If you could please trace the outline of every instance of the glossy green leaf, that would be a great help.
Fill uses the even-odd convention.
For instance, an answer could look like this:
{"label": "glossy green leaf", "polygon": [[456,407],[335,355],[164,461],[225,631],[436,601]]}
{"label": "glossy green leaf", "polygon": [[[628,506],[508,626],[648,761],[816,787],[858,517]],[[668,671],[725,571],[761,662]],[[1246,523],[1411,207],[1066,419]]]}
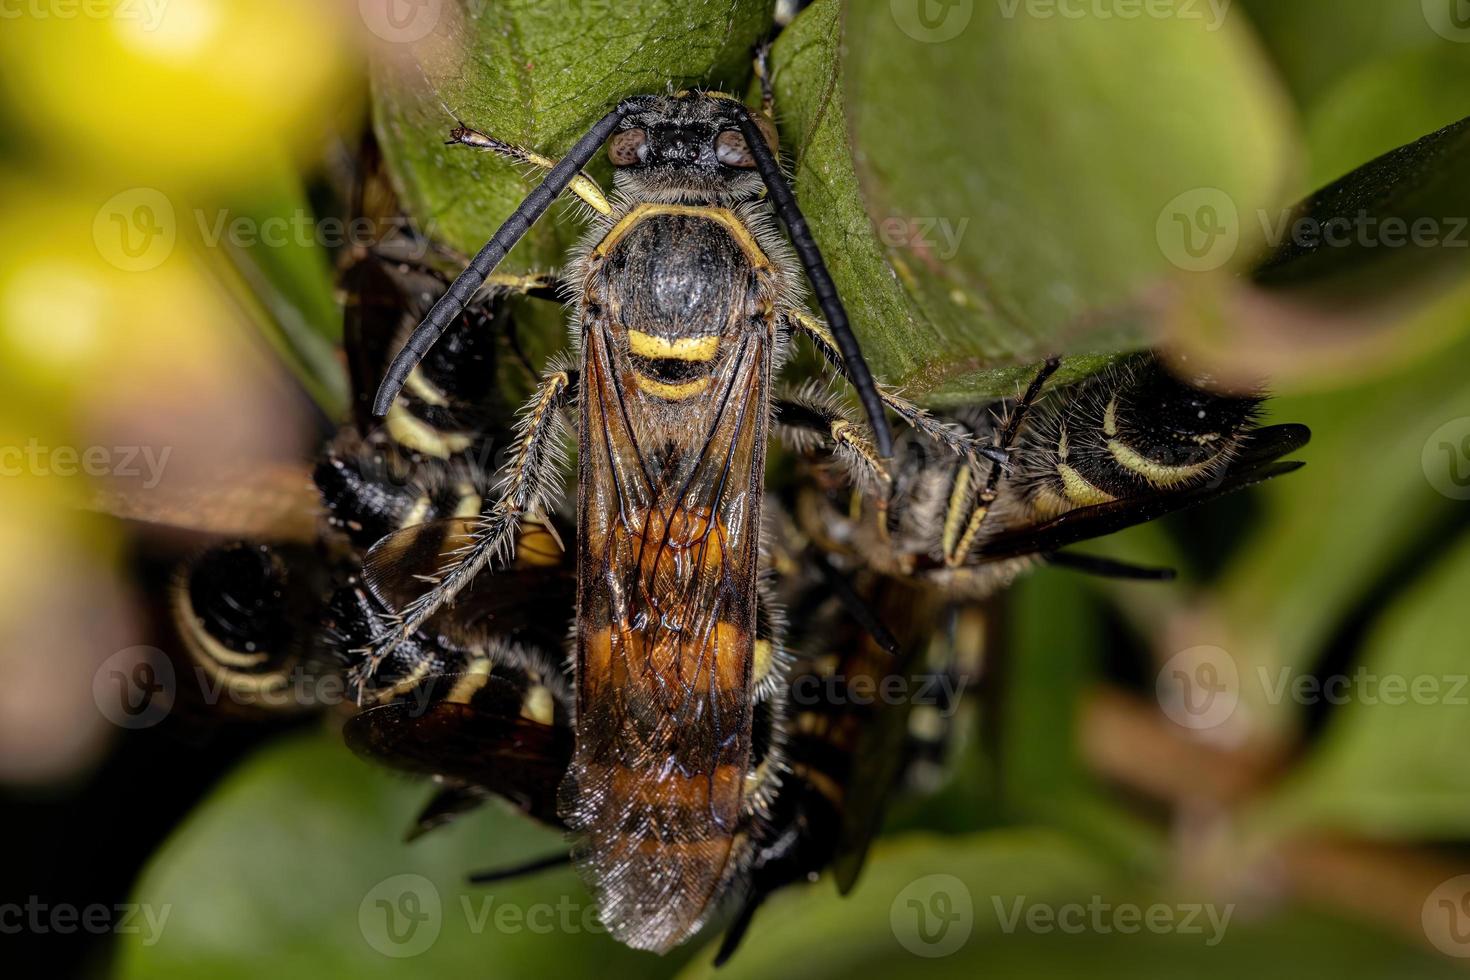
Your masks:
{"label": "glossy green leaf", "polygon": [[1465,764],[1465,746],[1470,743],[1470,672],[1466,656],[1466,600],[1470,593],[1470,534],[1461,539],[1385,612],[1368,635],[1364,657],[1330,686],[1300,688],[1307,696],[1325,698],[1338,707],[1315,754],[1262,817],[1274,828],[1325,830],[1396,839],[1464,839],[1470,835],[1470,769]]}
{"label": "glossy green leaf", "polygon": [[1200,19],[1041,16],[1025,4],[952,4],[943,23],[927,27],[914,4],[841,4],[826,0],[811,7],[776,44],[776,84],[784,142],[794,151],[797,190],[872,359],[882,375],[942,402],[1012,392],[1027,364],[1048,353],[1108,352],[1141,345],[1149,333],[1142,302],[1148,291],[1182,272],[1167,212],[1172,200],[1212,188],[1247,207],[1273,205],[1283,191],[1292,140],[1285,106],[1243,23],[1227,18],[1216,28]]}
{"label": "glossy green leaf", "polygon": [[1441,43],[1422,50],[1415,50],[1359,66],[1326,94],[1307,121],[1307,138],[1310,146],[1315,187],[1325,185],[1362,163],[1459,121],[1470,109],[1463,95],[1470,86],[1470,46]]}
{"label": "glossy green leaf", "polygon": [[[1256,282],[1271,290],[1296,292],[1319,303],[1348,307],[1370,301],[1381,306],[1403,301],[1403,293],[1412,291],[1415,299],[1433,294],[1444,282],[1463,282],[1470,271],[1465,255],[1470,248],[1470,183],[1463,178],[1470,165],[1470,119],[1464,119],[1366,163],[1308,198],[1295,219],[1282,215],[1285,239],[1256,272]],[[1305,233],[1298,233],[1299,222],[1306,222]]]}
{"label": "glossy green leaf", "polygon": [[334,735],[293,740],[261,753],[230,776],[169,839],[144,872],[133,899],[164,918],[158,934],[122,935],[118,975],[143,980],[280,976],[360,978],[382,976],[529,976],[543,974],[648,977],[672,973],[681,957],[661,959],[622,947],[600,931],[590,900],[569,868],[510,883],[473,887],[464,881],[470,871],[509,866],[565,848],[561,837],[496,804],[407,845],[402,835],[431,791],[426,784],[393,777],[351,756]]}
{"label": "glossy green leaf", "polygon": [[[457,121],[555,158],[620,99],[630,95],[707,84],[742,90],[749,76],[753,46],[770,28],[773,0],[659,0],[643,3],[576,2],[550,3],[539,0],[498,0],[490,4],[460,1],[446,5],[435,33],[414,43],[396,45],[374,63],[375,126],[407,208],[431,234],[466,253],[473,255],[540,179],[541,173],[463,146],[444,146],[445,137]],[[559,267],[583,226],[553,209],[508,261],[506,269]]]}
{"label": "glossy green leaf", "polygon": [[[1328,0],[1238,0],[1239,8],[1251,18],[1307,115],[1313,115],[1343,79],[1367,65],[1408,52],[1450,47],[1454,43],[1434,29],[1435,24],[1453,23],[1448,17],[1456,0]],[[1411,113],[1415,111],[1403,99],[1400,106]]]}
{"label": "glossy green leaf", "polygon": [[[1404,568],[1410,577],[1418,570],[1412,560],[1427,533],[1450,516],[1458,503],[1437,491],[1424,467],[1425,447],[1437,429],[1456,418],[1470,415],[1470,392],[1464,385],[1463,362],[1470,353],[1462,343],[1442,360],[1397,373],[1376,383],[1320,395],[1280,399],[1272,405],[1277,418],[1306,423],[1314,429],[1313,442],[1298,455],[1308,466],[1258,491],[1264,508],[1240,553],[1223,577],[1218,598],[1233,640],[1226,644],[1246,678],[1262,670],[1273,676],[1282,666],[1305,672],[1321,657],[1338,625],[1366,598],[1389,569]],[[1289,701],[1270,703],[1259,684],[1247,684],[1241,693],[1267,728],[1294,725],[1301,709]]]}
{"label": "glossy green leaf", "polygon": [[[1276,976],[1287,962],[1293,977],[1347,980],[1395,976],[1458,977],[1456,965],[1374,931],[1305,911],[1280,912],[1268,922],[1253,921],[1248,907],[1147,891],[1118,881],[1065,838],[1042,832],[997,832],[955,840],[917,836],[880,845],[859,888],[843,899],[824,881],[780,895],[758,915],[741,951],[716,973],[705,954],[685,971],[686,978],[800,977],[806,980],[859,976],[922,976],[928,978],[1101,978],[1173,980],[1184,976],[1232,980],[1244,976]],[[1143,925],[1145,911],[1153,909],[1155,928]]]}

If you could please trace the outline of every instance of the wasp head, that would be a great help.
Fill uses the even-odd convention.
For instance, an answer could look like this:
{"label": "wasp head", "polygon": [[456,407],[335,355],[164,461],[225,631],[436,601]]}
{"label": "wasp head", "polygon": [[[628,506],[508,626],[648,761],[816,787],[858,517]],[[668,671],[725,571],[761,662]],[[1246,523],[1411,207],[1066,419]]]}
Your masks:
{"label": "wasp head", "polygon": [[[740,129],[739,114],[744,111],[740,103],[728,96],[713,93],[685,92],[651,98],[643,110],[628,114],[607,142],[607,151],[619,188],[638,196],[675,200],[730,201],[756,196],[763,186],[752,154]],[[775,129],[763,116],[754,117],[773,153],[778,152]]]}

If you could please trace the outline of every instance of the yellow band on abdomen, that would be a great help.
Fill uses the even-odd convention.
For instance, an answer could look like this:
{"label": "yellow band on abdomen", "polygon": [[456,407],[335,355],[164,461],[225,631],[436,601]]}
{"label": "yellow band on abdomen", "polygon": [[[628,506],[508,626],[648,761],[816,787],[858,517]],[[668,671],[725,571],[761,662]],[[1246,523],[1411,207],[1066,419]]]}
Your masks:
{"label": "yellow band on abdomen", "polygon": [[631,354],[650,359],[672,359],[696,362],[703,362],[712,359],[719,347],[720,339],[719,335],[708,335],[670,339],[650,334],[630,328],[627,332]]}

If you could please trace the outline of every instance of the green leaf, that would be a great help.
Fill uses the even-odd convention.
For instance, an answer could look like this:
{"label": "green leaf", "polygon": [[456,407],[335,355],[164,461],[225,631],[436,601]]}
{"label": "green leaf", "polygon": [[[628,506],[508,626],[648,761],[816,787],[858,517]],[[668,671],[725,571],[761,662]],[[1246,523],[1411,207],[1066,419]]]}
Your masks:
{"label": "green leaf", "polygon": [[1463,94],[1470,86],[1470,59],[1463,46],[1442,43],[1427,49],[1411,51],[1360,66],[1331,90],[1308,119],[1307,131],[1316,186],[1324,185],[1360,164],[1464,118],[1468,106]]}
{"label": "green leaf", "polygon": [[341,313],[334,295],[334,270],[328,249],[346,237],[346,227],[332,228],[318,220],[297,175],[283,163],[262,162],[257,180],[247,199],[211,209],[195,207],[189,233],[196,236],[209,268],[257,326],[268,345],[329,417],[340,417],[347,408],[347,380],[337,354],[341,336]]}
{"label": "green leaf", "polygon": [[1470,119],[1465,119],[1375,159],[1314,194],[1300,209],[1300,219],[1312,226],[1310,235],[1289,235],[1279,248],[1256,272],[1256,281],[1269,289],[1299,291],[1322,303],[1348,307],[1370,300],[1381,307],[1402,299],[1404,292],[1426,297],[1444,282],[1464,282],[1466,274],[1465,250],[1469,246],[1470,184],[1463,178],[1470,165]]}
{"label": "green leaf", "polygon": [[[430,234],[468,254],[476,252],[542,177],[481,151],[443,144],[457,118],[500,139],[556,157],[620,99],[630,95],[710,84],[741,92],[749,75],[754,44],[770,29],[773,0],[658,0],[642,3],[548,3],[543,0],[499,0],[489,4],[460,2],[448,7],[436,33],[373,64],[375,128],[407,209]],[[507,261],[506,270],[559,268],[582,226],[552,212]]]}
{"label": "green leaf", "polygon": [[[1463,249],[1353,248],[1284,251],[1277,269],[1267,275],[1276,296],[1301,298],[1323,292],[1333,305],[1342,305],[1336,294],[1361,295],[1357,281],[1373,283],[1377,293],[1360,297],[1359,308],[1380,311],[1365,334],[1312,332],[1294,358],[1330,391],[1273,400],[1275,418],[1305,423],[1314,430],[1314,442],[1299,455],[1310,463],[1305,470],[1261,489],[1267,510],[1221,586],[1221,608],[1234,637],[1227,645],[1244,672],[1307,669],[1323,652],[1329,637],[1387,568],[1401,567],[1407,552],[1455,506],[1436,490],[1423,469],[1422,448],[1441,424],[1470,414],[1462,366],[1470,352],[1462,338],[1470,321],[1470,280],[1465,276]],[[1371,163],[1318,194],[1311,204],[1320,219],[1359,211],[1374,216],[1470,215],[1470,199],[1462,176],[1470,155],[1469,119]],[[1247,685],[1242,693],[1267,728],[1289,728],[1297,722],[1296,706],[1264,699],[1258,685]],[[1228,343],[1239,351],[1281,342],[1280,322],[1257,323],[1237,318]],[[1348,384],[1360,372],[1374,378],[1368,383]],[[1397,311],[1385,297],[1397,297]]]}
{"label": "green leaf", "polygon": [[[1047,978],[1169,980],[1184,976],[1232,980],[1244,976],[1278,976],[1289,962],[1292,977],[1349,980],[1354,978],[1459,976],[1455,964],[1366,928],[1303,910],[1277,911],[1268,922],[1253,921],[1244,907],[1155,892],[1121,883],[1064,837],[1041,831],[984,833],[958,840],[917,836],[879,845],[863,881],[848,897],[840,899],[827,881],[781,893],[759,913],[740,951],[719,971],[711,969],[708,952],[683,973],[686,978],[801,977],[805,980],[859,976],[922,976],[928,978]],[[1149,908],[1163,928],[1138,926]]]}
{"label": "green leaf", "polygon": [[1077,753],[1075,720],[1082,695],[1097,679],[1102,628],[1096,604],[1076,576],[1054,570],[1042,570],[1018,582],[1010,592],[1007,608],[1010,633],[1005,649],[1007,689],[1000,705],[1007,751],[1001,767],[1007,794],[1017,805],[1063,791],[1073,793],[1088,784]]}
{"label": "green leaf", "polygon": [[1103,656],[1104,627],[1099,604],[1079,574],[1045,568],[1019,581],[1010,591],[1006,608],[1007,635],[1004,647],[992,655],[989,673],[1004,685],[994,709],[999,712],[1001,794],[1012,818],[1039,821],[1063,829],[1115,859],[1136,866],[1158,860],[1163,843],[1140,822],[1131,818],[1085,769],[1077,723],[1086,693],[1097,683]]}
{"label": "green leaf", "polygon": [[[670,975],[681,961],[678,954],[664,960],[626,949],[597,929],[590,901],[571,870],[550,872],[513,883],[470,887],[467,872],[516,864],[566,848],[561,837],[496,804],[408,845],[401,837],[430,792],[428,785],[395,778],[352,757],[334,735],[295,739],[260,753],[231,775],[169,839],[145,870],[132,898],[166,917],[160,935],[122,935],[118,974],[125,978],[252,978],[278,976],[361,978],[379,976],[483,976],[584,975],[642,977]],[[408,913],[428,917],[411,926]]]}
{"label": "green leaf", "polygon": [[1311,116],[1344,77],[1383,58],[1409,51],[1451,47],[1449,41],[1435,33],[1425,12],[1428,4],[1439,3],[1446,11],[1454,0],[1353,0],[1349,4],[1336,0],[1238,0],[1254,22],[1304,110]]}
{"label": "green leaf", "polygon": [[1296,388],[1340,386],[1361,378],[1383,375],[1450,346],[1470,328],[1464,312],[1470,300],[1470,269],[1465,260],[1470,237],[1470,188],[1462,178],[1470,159],[1470,119],[1465,119],[1370,161],[1291,208],[1237,213],[1237,221],[1257,224],[1274,250],[1256,268],[1250,284],[1205,278],[1179,294],[1168,319],[1173,345],[1201,357],[1217,374],[1243,385],[1257,384],[1263,376]]}
{"label": "green leaf", "polygon": [[1217,31],[1197,19],[1007,16],[1007,4],[952,5],[954,20],[937,41],[899,5],[822,2],[812,6],[778,41],[775,52],[778,108],[785,146],[794,153],[797,191],[878,374],[945,403],[1012,392],[1027,364],[1050,352],[1110,352],[1145,344],[1149,326],[1141,304],[1147,291],[1179,273],[1159,225],[1172,198],[1213,187],[1247,208],[1277,203],[1292,142],[1286,108],[1242,22],[1227,18]]}
{"label": "green leaf", "polygon": [[[1217,599],[1231,638],[1222,642],[1240,666],[1242,678],[1255,678],[1260,670],[1274,676],[1284,665],[1297,672],[1310,670],[1345,617],[1366,598],[1386,569],[1403,567],[1424,535],[1449,515],[1457,504],[1436,492],[1423,469],[1423,447],[1437,429],[1449,420],[1470,414],[1470,399],[1465,392],[1463,365],[1470,352],[1463,342],[1443,357],[1365,385],[1324,394],[1281,398],[1271,403],[1276,419],[1306,423],[1314,430],[1313,442],[1298,455],[1308,466],[1257,491],[1263,509],[1246,542],[1222,578]],[[1258,684],[1246,684],[1241,694],[1267,729],[1295,725],[1300,709],[1292,702],[1269,703]]]}
{"label": "green leaf", "polygon": [[1462,535],[1458,543],[1385,613],[1371,629],[1362,661],[1342,673],[1339,687],[1323,689],[1327,695],[1347,702],[1338,707],[1316,752],[1260,818],[1274,830],[1307,828],[1406,840],[1463,839],[1470,835],[1470,769],[1465,766],[1465,746],[1470,743],[1470,678],[1465,655],[1465,602],[1470,593],[1470,535]]}

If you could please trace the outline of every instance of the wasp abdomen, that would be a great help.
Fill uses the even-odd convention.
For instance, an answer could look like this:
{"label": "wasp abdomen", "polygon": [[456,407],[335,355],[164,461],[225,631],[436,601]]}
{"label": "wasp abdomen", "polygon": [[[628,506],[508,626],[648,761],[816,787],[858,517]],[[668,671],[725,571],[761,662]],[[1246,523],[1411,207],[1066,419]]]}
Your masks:
{"label": "wasp abdomen", "polygon": [[1105,372],[1056,400],[1057,406],[1038,414],[1023,443],[1024,467],[1016,483],[1026,502],[1046,516],[1153,492],[1178,490],[1207,483],[1223,471],[1254,421],[1262,399],[1256,396],[1220,394],[1175,378],[1155,357],[1147,356]]}
{"label": "wasp abdomen", "polygon": [[315,670],[320,654],[299,624],[317,618],[322,598],[324,570],[313,555],[300,548],[238,542],[211,548],[180,569],[171,588],[171,609],[176,628],[195,664],[207,675],[236,694],[255,696],[283,692],[295,671]]}

